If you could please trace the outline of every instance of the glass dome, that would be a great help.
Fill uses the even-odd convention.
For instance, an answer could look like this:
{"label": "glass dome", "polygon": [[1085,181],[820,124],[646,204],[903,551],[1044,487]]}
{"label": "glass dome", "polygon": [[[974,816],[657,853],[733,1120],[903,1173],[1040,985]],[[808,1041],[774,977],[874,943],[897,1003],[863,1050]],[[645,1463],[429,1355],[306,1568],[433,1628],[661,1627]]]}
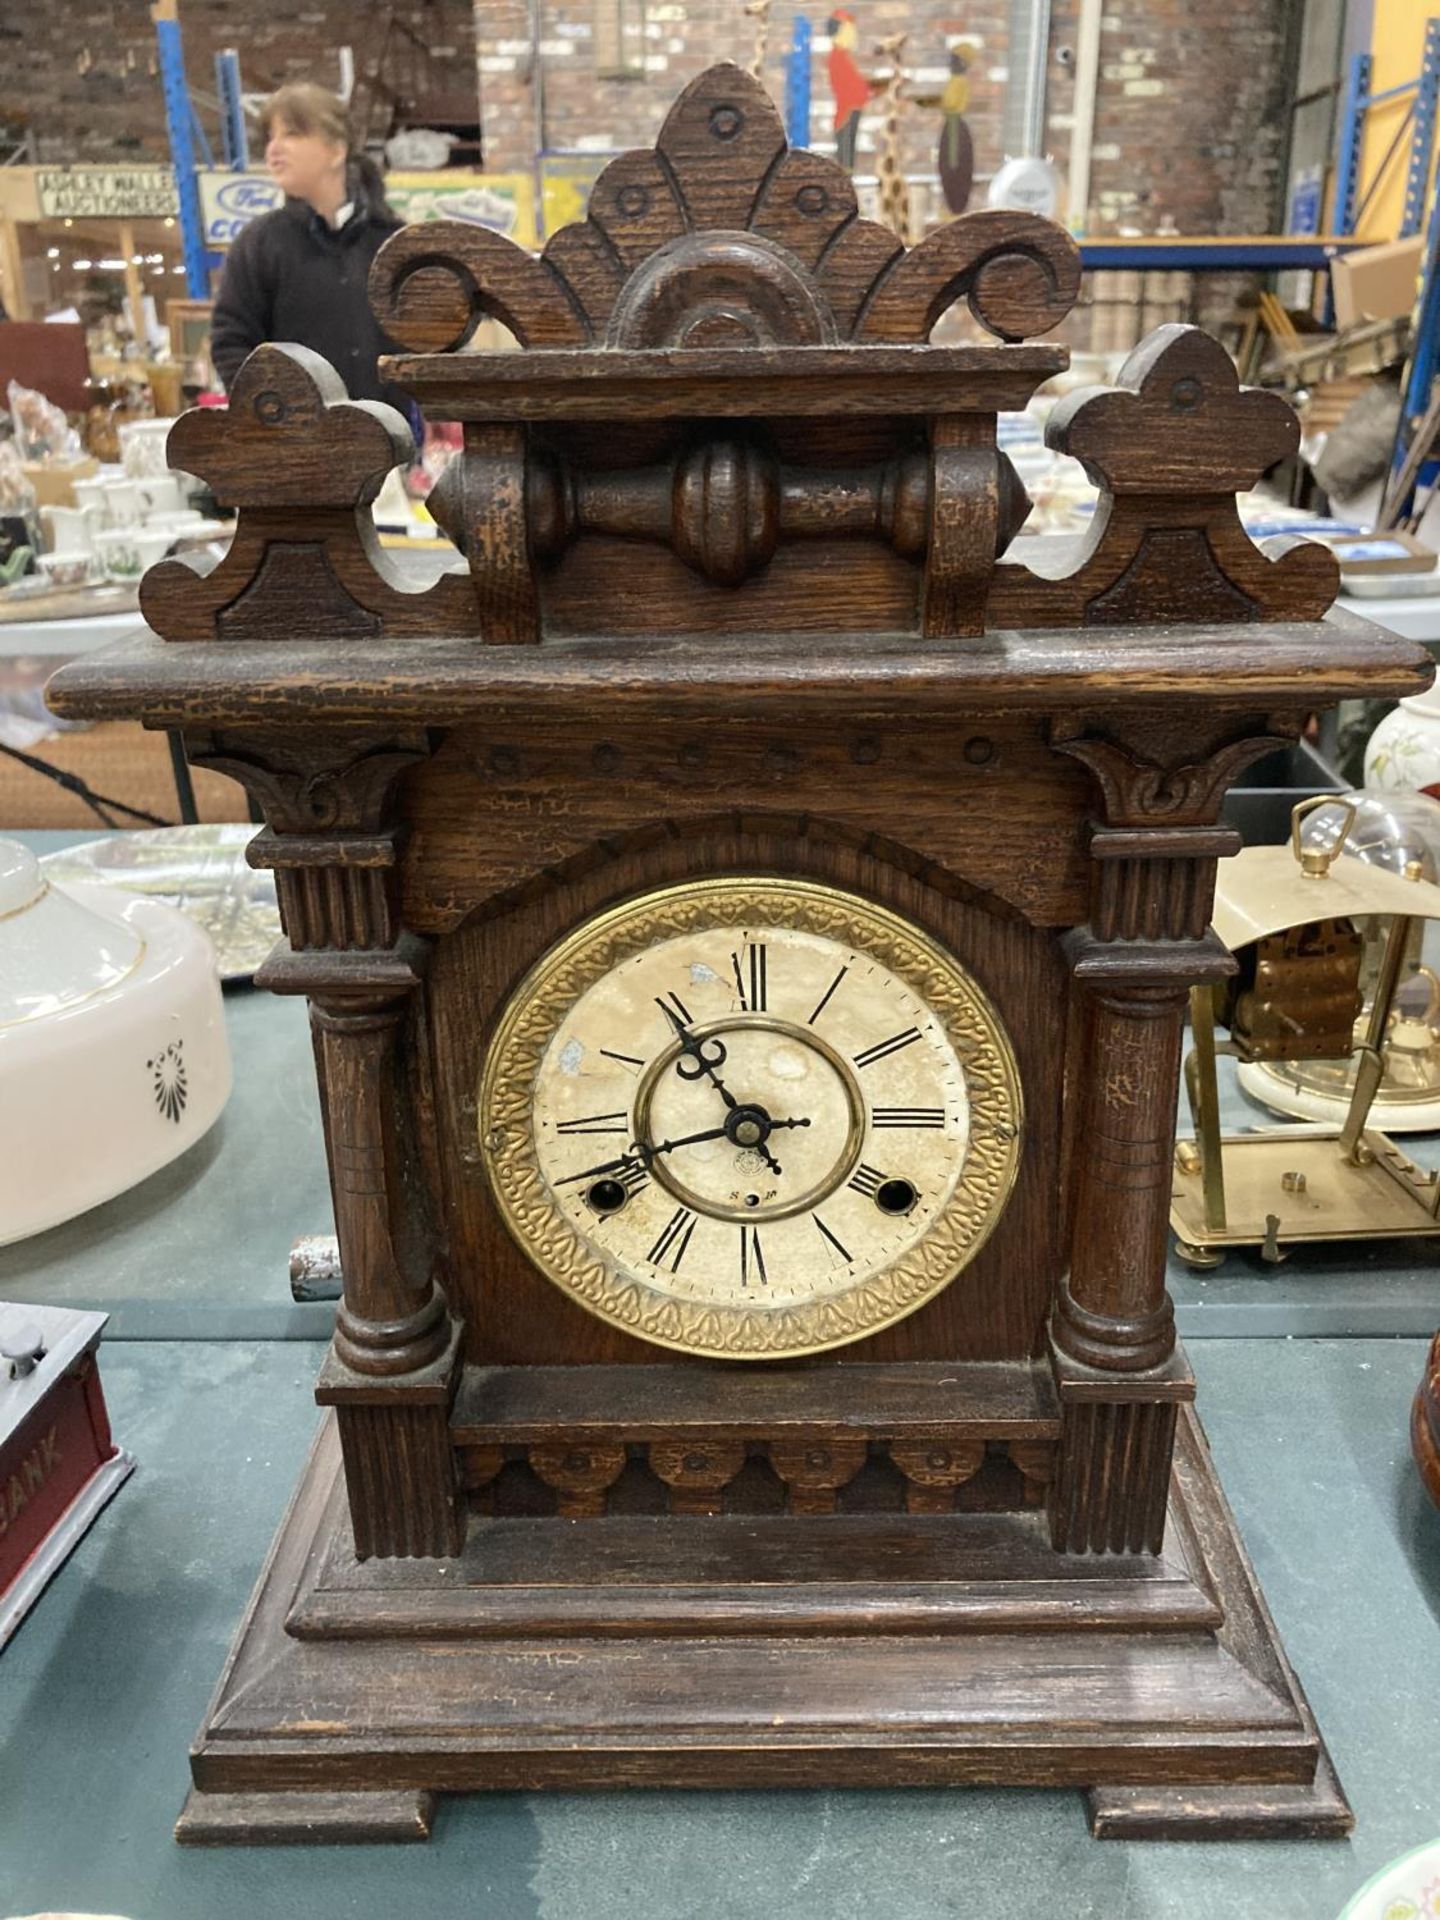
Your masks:
{"label": "glass dome", "polygon": [[1420,877],[1433,882],[1440,878],[1440,802],[1422,793],[1380,793],[1360,790],[1334,795],[1335,804],[1318,807],[1301,823],[1301,849],[1332,852],[1345,829],[1347,804],[1355,808],[1354,822],[1344,840],[1343,854],[1404,875],[1412,862],[1419,862]]}

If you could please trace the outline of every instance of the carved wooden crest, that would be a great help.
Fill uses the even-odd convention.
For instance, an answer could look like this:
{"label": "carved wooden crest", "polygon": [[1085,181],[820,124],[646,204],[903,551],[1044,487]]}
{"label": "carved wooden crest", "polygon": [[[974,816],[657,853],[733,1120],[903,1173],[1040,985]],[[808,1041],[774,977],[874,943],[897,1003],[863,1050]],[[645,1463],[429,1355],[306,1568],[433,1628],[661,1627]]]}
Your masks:
{"label": "carved wooden crest", "polygon": [[763,87],[738,67],[721,64],[701,76],[678,97],[652,149],[623,154],[595,182],[586,219],[556,232],[537,259],[501,235],[453,221],[407,229],[385,246],[372,271],[371,292],[376,314],[394,339],[419,353],[458,349],[484,313],[502,319],[524,346],[633,348],[923,342],[944,308],[964,297],[983,327],[1005,341],[1050,332],[1071,309],[1079,289],[1079,252],[1064,231],[1039,217],[987,210],[953,221],[907,252],[890,229],[859,217],[853,182],[837,161],[788,146],[779,114]]}
{"label": "carved wooden crest", "polygon": [[1276,393],[1241,388],[1233,362],[1220,344],[1198,328],[1173,324],[1159,327],[1128,356],[1115,388],[1083,388],[1060,401],[1047,421],[1047,444],[1079,460],[1102,494],[1079,559],[1044,589],[1007,571],[1000,584],[1014,592],[1018,613],[1038,624],[1125,624],[1138,620],[1318,619],[1332,603],[1339,585],[1338,563],[1326,547],[1292,537],[1268,542],[1264,551],[1245,535],[1233,497],[1298,448],[1300,427],[1293,409]]}

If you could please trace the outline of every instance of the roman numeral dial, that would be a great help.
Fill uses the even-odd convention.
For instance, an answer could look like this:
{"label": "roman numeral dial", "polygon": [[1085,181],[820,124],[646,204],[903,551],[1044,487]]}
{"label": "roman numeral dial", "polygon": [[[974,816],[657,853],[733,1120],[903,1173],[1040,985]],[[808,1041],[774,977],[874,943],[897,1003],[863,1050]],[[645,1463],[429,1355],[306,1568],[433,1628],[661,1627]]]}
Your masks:
{"label": "roman numeral dial", "polygon": [[682,1206],[676,1208],[656,1238],[646,1257],[655,1264],[668,1266],[672,1273],[678,1273],[694,1232],[696,1217],[689,1209]]}
{"label": "roman numeral dial", "polygon": [[515,1238],[546,1277],[631,1336],[700,1353],[759,1359],[818,1350],[889,1322],[897,1297],[916,1306],[964,1265],[1004,1203],[1020,1147],[1020,1090],[1006,1039],[987,1001],[959,964],[919,930],[859,898],[804,881],[763,878],[690,882],[625,903],[579,928],[533,969],[494,1032],[480,1094],[480,1141],[492,1193]]}
{"label": "roman numeral dial", "polygon": [[751,1012],[763,1012],[767,1010],[768,996],[767,964],[767,945],[762,942],[751,942],[731,954],[731,963],[741,1010]]}
{"label": "roman numeral dial", "polygon": [[920,1030],[912,1026],[892,1035],[887,1039],[876,1042],[853,1056],[855,1066],[862,1069],[867,1068],[919,1042],[922,1037]]}

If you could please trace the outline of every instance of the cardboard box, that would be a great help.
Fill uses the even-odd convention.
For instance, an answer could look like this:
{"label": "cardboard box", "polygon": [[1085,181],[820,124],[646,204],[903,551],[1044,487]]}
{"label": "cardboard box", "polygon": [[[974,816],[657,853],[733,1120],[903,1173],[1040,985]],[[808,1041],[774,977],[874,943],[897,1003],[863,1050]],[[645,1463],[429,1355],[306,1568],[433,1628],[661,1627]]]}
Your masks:
{"label": "cardboard box", "polygon": [[1342,330],[1371,321],[1391,319],[1411,314],[1415,302],[1424,249],[1424,240],[1418,236],[1356,250],[1336,257],[1331,264],[1331,278],[1337,328]]}
{"label": "cardboard box", "polygon": [[37,507],[50,506],[72,507],[77,504],[73,489],[75,481],[93,477],[99,470],[97,461],[89,456],[74,460],[49,462],[25,462],[23,468],[26,478],[34,488]]}

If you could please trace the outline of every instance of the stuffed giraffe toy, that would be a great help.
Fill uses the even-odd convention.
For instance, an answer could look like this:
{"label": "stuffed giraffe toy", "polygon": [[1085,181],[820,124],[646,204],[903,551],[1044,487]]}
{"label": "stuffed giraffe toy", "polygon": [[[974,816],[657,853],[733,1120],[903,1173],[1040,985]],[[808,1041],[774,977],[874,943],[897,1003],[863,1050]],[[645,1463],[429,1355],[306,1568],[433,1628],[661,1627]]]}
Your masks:
{"label": "stuffed giraffe toy", "polygon": [[901,33],[877,42],[876,56],[889,63],[890,72],[882,87],[878,104],[884,117],[876,164],[880,218],[907,246],[910,241],[910,213],[908,189],[900,157],[900,123],[905,107],[902,53],[909,34]]}
{"label": "stuffed giraffe toy", "polygon": [[773,0],[746,0],[743,12],[756,21],[754,49],[749,70],[752,77],[763,82],[768,46],[769,19]]}

